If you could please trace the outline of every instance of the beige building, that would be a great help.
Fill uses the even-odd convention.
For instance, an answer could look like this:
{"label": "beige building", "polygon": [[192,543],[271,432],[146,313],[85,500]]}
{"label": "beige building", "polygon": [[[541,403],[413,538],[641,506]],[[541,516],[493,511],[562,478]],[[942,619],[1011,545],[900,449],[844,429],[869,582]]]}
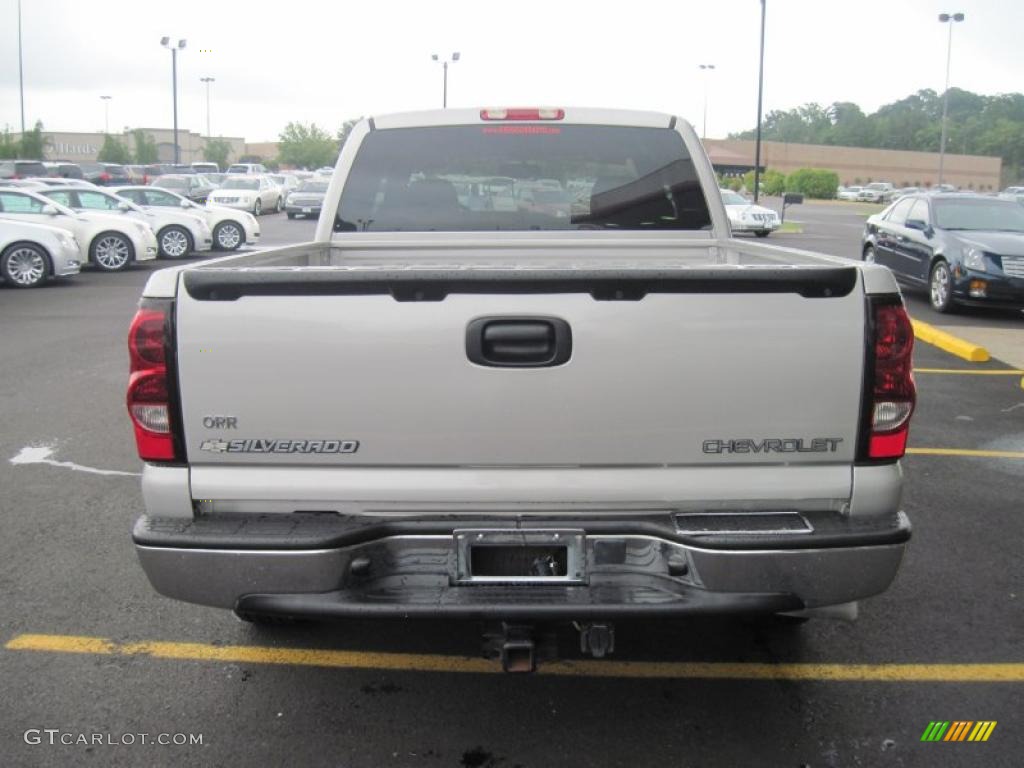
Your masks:
{"label": "beige building", "polygon": [[278,148],[279,146],[277,142],[257,142],[255,143],[247,143],[245,146],[245,155],[261,158],[262,162],[273,161],[278,155]]}
{"label": "beige building", "polygon": [[[898,187],[915,186],[930,186],[938,183],[939,153],[787,143],[764,141],[762,145],[761,167],[788,174],[800,168],[818,168],[835,171],[843,185],[887,180]],[[943,182],[959,187],[983,191],[1000,189],[1001,158],[945,153]],[[753,170],[756,143],[751,140],[727,140],[705,139],[704,144],[716,169],[728,175]]]}
{"label": "beige building", "polygon": [[[74,162],[95,162],[104,142],[104,133],[60,132],[44,131],[43,135],[46,147],[44,160],[66,160]],[[203,152],[208,138],[186,129],[178,129],[178,143],[181,163],[187,164],[204,160]],[[174,163],[174,141],[172,129],[156,128],[142,128],[156,143],[160,163]],[[235,161],[247,152],[244,138],[234,137],[215,137],[230,144],[229,161]],[[130,130],[114,136],[134,153],[134,139]],[[12,138],[19,139],[21,134],[15,134]]]}

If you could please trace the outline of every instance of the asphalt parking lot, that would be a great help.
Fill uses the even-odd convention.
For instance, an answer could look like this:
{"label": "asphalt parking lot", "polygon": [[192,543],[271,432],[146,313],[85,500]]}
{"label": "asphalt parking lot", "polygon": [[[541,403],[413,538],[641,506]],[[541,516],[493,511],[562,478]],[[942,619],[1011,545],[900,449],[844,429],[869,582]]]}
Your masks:
{"label": "asphalt parking lot", "polygon": [[[7,765],[217,765],[452,766],[483,768],[526,766],[853,766],[1020,765],[1024,747],[1024,587],[1020,562],[1024,476],[1024,396],[1020,372],[1000,360],[973,365],[921,343],[915,348],[919,401],[906,460],[905,506],[915,533],[900,576],[888,592],[863,604],[858,622],[816,621],[798,628],[750,622],[713,620],[617,625],[616,654],[605,661],[582,660],[571,629],[557,634],[562,660],[531,676],[505,676],[479,657],[479,627],[435,622],[331,624],[268,629],[242,624],[225,612],[172,602],[154,594],[136,561],[128,534],[143,505],[136,473],[141,470],[124,407],[126,329],[147,275],[168,262],[152,262],[117,275],[86,272],[74,280],[33,291],[0,288],[0,508],[5,528],[0,543],[0,587],[5,595],[0,630],[0,760]],[[821,213],[806,206],[787,215],[805,221],[804,234],[773,236],[770,241],[834,253],[858,247],[850,212]],[[921,742],[922,732],[933,720],[998,722],[986,743]],[[263,216],[265,246],[309,240],[315,223]],[[137,734],[201,735],[202,745],[145,745]],[[1024,330],[1018,317],[969,313],[978,326]],[[46,728],[71,736],[105,734],[102,744],[48,744]],[[910,299],[912,314],[926,320],[924,300]]]}

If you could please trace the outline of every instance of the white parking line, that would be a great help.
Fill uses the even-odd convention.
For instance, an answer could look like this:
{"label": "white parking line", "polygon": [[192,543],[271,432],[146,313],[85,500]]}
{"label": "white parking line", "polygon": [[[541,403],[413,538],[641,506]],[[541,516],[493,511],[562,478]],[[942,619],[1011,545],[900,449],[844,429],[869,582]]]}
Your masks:
{"label": "white parking line", "polygon": [[9,460],[11,464],[19,465],[34,464],[47,464],[52,466],[71,469],[77,471],[102,475],[115,476],[129,476],[138,477],[142,473],[113,470],[107,470],[90,467],[67,461],[60,461],[50,458],[54,453],[54,447],[44,445],[40,446],[26,446],[15,456]]}

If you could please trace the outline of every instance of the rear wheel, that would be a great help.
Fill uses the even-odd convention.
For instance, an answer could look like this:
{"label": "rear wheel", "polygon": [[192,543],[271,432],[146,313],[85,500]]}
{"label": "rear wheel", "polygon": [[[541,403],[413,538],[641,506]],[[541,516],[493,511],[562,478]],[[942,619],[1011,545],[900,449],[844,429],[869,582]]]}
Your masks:
{"label": "rear wheel", "polygon": [[262,207],[261,201],[258,197],[254,202],[253,215],[257,216],[261,215]]}
{"label": "rear wheel", "polygon": [[284,209],[283,197],[278,197],[276,205],[276,212],[279,213]]}
{"label": "rear wheel", "polygon": [[873,246],[868,246],[863,253],[863,260],[869,263],[873,263],[876,261],[876,257],[875,250]]}
{"label": "rear wheel", "polygon": [[171,225],[160,231],[158,239],[160,255],[172,259],[182,258],[190,254],[193,250],[194,245],[190,234],[185,228],[175,225]]}
{"label": "rear wheel", "polygon": [[100,269],[106,271],[119,271],[125,269],[133,258],[133,248],[131,243],[125,235],[114,232],[106,232],[99,235],[94,239],[90,248],[90,259]]}
{"label": "rear wheel", "polygon": [[952,289],[952,282],[948,263],[940,259],[932,267],[929,284],[929,297],[932,308],[938,312],[943,313],[951,312],[953,308]]}
{"label": "rear wheel", "polygon": [[756,231],[755,233],[756,237],[760,238],[764,238],[768,236],[771,232],[768,230],[763,230],[761,231]]}
{"label": "rear wheel", "polygon": [[48,260],[46,252],[40,246],[30,243],[14,244],[6,250],[0,258],[0,272],[6,282],[17,288],[32,288],[41,285],[46,279],[48,272]]}
{"label": "rear wheel", "polygon": [[296,218],[296,214],[292,212],[288,212],[287,215],[288,219],[294,219]]}
{"label": "rear wheel", "polygon": [[242,228],[237,222],[231,221],[224,221],[217,225],[214,230],[213,236],[216,247],[220,250],[234,251],[244,242],[244,236]]}

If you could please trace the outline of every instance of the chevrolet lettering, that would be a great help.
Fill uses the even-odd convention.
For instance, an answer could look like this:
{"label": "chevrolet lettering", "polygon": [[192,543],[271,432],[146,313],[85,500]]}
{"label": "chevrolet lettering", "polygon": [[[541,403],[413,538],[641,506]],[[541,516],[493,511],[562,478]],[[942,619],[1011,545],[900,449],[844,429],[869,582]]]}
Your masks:
{"label": "chevrolet lettering", "polygon": [[702,449],[704,454],[791,453],[835,453],[840,443],[842,443],[842,438],[815,438],[811,439],[795,438],[782,439],[774,438],[759,439],[741,439],[707,440],[703,442]]}

